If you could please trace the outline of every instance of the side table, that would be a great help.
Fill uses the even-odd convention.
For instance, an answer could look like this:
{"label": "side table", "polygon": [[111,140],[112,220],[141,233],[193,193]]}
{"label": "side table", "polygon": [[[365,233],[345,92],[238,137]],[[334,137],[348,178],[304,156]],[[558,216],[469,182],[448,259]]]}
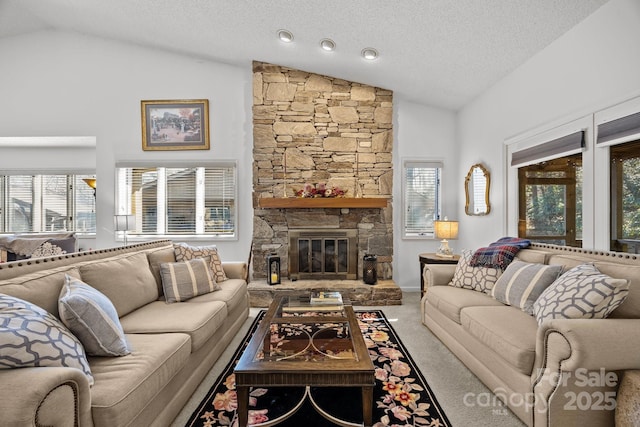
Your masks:
{"label": "side table", "polygon": [[430,264],[457,264],[460,258],[460,255],[455,255],[451,258],[440,257],[435,253],[419,253],[420,269],[421,298],[425,293],[424,277],[423,276],[424,266]]}

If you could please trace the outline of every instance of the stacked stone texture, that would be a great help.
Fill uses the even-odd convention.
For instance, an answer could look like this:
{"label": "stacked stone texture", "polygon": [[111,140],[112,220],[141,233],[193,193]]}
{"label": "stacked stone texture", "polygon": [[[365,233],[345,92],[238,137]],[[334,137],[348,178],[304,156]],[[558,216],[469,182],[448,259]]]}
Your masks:
{"label": "stacked stone texture", "polygon": [[358,228],[359,261],[358,272],[362,271],[362,257],[366,252],[378,255],[378,274],[381,279],[391,279],[391,268],[393,235],[391,202],[383,209],[261,209],[258,204],[259,198],[291,197],[307,183],[325,183],[329,188],[338,187],[346,191],[346,197],[391,197],[393,180],[392,159],[393,134],[392,127],[392,91],[261,62],[253,62],[253,176],[254,200],[253,270],[254,278],[266,278],[265,256],[274,252],[280,255],[285,277],[288,267],[288,228]]}

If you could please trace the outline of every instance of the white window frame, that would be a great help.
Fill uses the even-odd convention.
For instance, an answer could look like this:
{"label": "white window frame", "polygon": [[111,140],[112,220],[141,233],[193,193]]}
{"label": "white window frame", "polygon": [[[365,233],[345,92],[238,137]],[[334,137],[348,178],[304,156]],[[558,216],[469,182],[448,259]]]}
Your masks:
{"label": "white window frame", "polygon": [[[52,232],[58,232],[62,231],[75,232],[78,236],[95,237],[96,233],[95,230],[91,232],[76,230],[76,219],[78,215],[77,209],[76,190],[74,186],[77,176],[95,177],[95,171],[85,170],[62,171],[58,170],[34,170],[36,169],[24,170],[15,169],[11,170],[0,170],[0,185],[4,187],[0,193],[0,205],[3,215],[0,215],[0,233],[8,234],[13,233],[19,233],[21,234],[51,232],[42,227],[43,213],[42,204],[43,190],[40,179],[35,180],[32,189],[32,229],[28,231],[21,231],[8,229],[8,220],[6,216],[9,209],[8,200],[3,189],[9,186],[5,177],[18,176],[62,176],[66,177],[66,204],[67,212],[64,230],[53,230]],[[93,203],[93,211],[95,215],[95,197]]]}
{"label": "white window frame", "polygon": [[419,168],[436,169],[436,178],[434,220],[440,219],[442,208],[442,187],[443,163],[441,160],[427,159],[402,159],[402,239],[413,239],[430,240],[435,239],[435,233],[433,228],[426,228],[420,232],[410,231],[407,230],[408,226],[406,218],[406,212],[410,209],[409,202],[407,175],[407,168]]}
{"label": "white window frame", "polygon": [[[167,221],[166,210],[167,196],[165,191],[166,187],[166,169],[175,168],[196,168],[196,187],[195,191],[196,203],[196,214],[195,233],[157,233],[153,234],[135,233],[130,233],[126,236],[128,241],[145,240],[152,238],[165,238],[177,240],[214,240],[221,241],[238,240],[238,172],[237,161],[232,160],[226,161],[222,161],[193,162],[195,161],[157,162],[127,161],[117,163],[115,168],[116,214],[121,215],[129,215],[133,213],[131,203],[131,188],[121,188],[121,183],[125,182],[123,174],[127,172],[127,168],[151,168],[158,169],[157,204],[156,230],[166,230]],[[234,181],[233,198],[235,208],[232,213],[234,228],[232,233],[221,234],[213,232],[206,232],[204,223],[205,201],[204,168],[232,168]],[[123,235],[116,235],[116,240],[123,240]]]}

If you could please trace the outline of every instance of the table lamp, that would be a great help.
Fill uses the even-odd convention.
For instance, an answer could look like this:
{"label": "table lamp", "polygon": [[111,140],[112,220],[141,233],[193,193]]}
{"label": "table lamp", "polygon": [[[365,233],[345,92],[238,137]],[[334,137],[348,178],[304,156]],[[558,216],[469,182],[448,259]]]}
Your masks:
{"label": "table lamp", "polygon": [[114,215],[114,225],[115,231],[122,231],[124,236],[124,246],[128,245],[127,244],[127,231],[135,230],[136,226],[135,221],[135,215]]}
{"label": "table lamp", "polygon": [[445,220],[438,220],[434,222],[435,237],[441,239],[441,244],[436,254],[437,256],[445,258],[453,258],[453,252],[448,244],[448,240],[453,239],[457,239],[458,235],[458,221],[449,221],[445,216]]}

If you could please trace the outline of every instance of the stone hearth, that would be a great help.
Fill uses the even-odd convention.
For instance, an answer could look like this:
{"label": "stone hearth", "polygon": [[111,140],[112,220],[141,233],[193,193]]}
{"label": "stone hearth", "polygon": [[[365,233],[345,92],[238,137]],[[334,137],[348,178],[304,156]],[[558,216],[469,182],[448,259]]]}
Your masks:
{"label": "stone hearth", "polygon": [[402,305],[402,292],[399,286],[392,280],[382,280],[373,285],[368,285],[359,280],[304,280],[292,281],[286,280],[280,285],[268,285],[266,281],[256,280],[250,282],[248,286],[251,307],[268,307],[272,300],[275,293],[283,291],[315,291],[336,290],[342,292],[343,296],[349,298],[354,306],[369,306]]}

